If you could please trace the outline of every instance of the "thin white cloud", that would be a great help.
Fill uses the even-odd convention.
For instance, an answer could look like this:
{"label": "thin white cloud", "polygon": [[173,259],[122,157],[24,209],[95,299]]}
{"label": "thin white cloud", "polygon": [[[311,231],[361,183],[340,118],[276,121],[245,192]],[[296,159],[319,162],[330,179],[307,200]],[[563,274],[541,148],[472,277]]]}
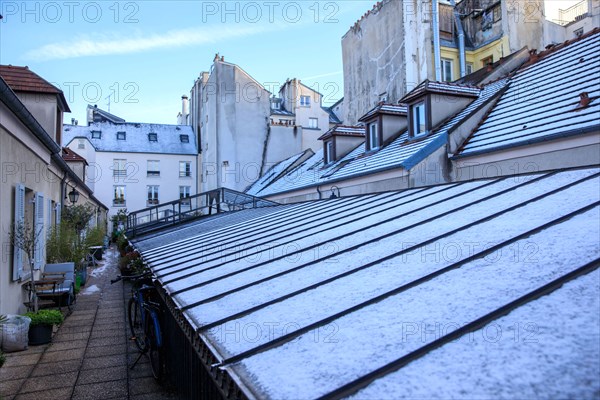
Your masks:
{"label": "thin white cloud", "polygon": [[337,71],[323,74],[307,77],[299,78],[302,80],[312,80],[326,77],[340,75],[344,72],[340,70],[341,71]]}
{"label": "thin white cloud", "polygon": [[95,56],[126,54],[169,48],[208,44],[224,40],[258,34],[281,28],[276,24],[272,24],[267,27],[256,25],[248,26],[225,27],[221,25],[218,29],[210,27],[191,28],[170,31],[163,34],[154,34],[147,36],[139,35],[133,38],[99,36],[95,38],[81,37],[73,41],[58,42],[45,45],[27,52],[24,56],[27,60],[44,61],[58,59],[66,59]]}

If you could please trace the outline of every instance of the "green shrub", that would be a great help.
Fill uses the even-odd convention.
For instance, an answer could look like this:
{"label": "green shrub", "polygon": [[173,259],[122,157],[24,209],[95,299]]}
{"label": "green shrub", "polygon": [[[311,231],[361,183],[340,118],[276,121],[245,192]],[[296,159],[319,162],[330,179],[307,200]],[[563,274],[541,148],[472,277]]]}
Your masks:
{"label": "green shrub", "polygon": [[62,323],[64,319],[62,313],[57,310],[40,310],[37,312],[28,312],[24,315],[31,318],[31,325],[45,324],[56,325]]}
{"label": "green shrub", "polygon": [[74,262],[78,264],[84,259],[88,251],[87,247],[85,242],[80,241],[76,232],[68,223],[62,223],[50,230],[46,246],[46,259],[47,263],[51,263]]}
{"label": "green shrub", "polygon": [[93,246],[102,246],[104,243],[104,238],[106,234],[104,227],[100,226],[96,226],[88,230],[86,234],[86,238],[85,242],[88,247]]}

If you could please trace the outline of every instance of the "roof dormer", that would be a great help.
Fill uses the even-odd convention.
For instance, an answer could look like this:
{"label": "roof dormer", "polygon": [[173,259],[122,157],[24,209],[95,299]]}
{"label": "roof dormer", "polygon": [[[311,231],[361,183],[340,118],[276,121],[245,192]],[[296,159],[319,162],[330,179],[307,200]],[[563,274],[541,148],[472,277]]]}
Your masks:
{"label": "roof dormer", "polygon": [[358,126],[350,126],[336,125],[318,139],[323,141],[324,156],[324,162],[326,166],[344,157],[362,143],[364,142],[365,134],[364,127]]}
{"label": "roof dormer", "polygon": [[366,144],[365,148],[367,152],[376,151],[389,143],[400,135],[407,128],[407,106],[400,104],[389,104],[379,103],[376,107],[372,109],[358,120],[365,124],[364,130],[366,137]]}
{"label": "roof dormer", "polygon": [[466,107],[479,96],[481,90],[477,87],[444,82],[434,82],[426,80],[419,85],[401,99],[401,102],[407,105],[408,117],[409,138],[416,139],[427,136],[431,132],[433,128],[449,118],[455,115]]}

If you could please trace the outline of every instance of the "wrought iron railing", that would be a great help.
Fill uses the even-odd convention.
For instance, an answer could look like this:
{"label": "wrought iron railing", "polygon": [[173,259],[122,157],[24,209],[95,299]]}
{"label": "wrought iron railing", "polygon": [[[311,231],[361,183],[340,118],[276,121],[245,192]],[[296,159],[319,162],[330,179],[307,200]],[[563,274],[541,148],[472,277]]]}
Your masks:
{"label": "wrought iron railing", "polygon": [[128,214],[126,227],[127,235],[130,238],[149,232],[185,222],[205,216],[224,212],[237,211],[245,209],[256,208],[278,205],[278,203],[225,188],[202,193],[170,202],[156,205]]}

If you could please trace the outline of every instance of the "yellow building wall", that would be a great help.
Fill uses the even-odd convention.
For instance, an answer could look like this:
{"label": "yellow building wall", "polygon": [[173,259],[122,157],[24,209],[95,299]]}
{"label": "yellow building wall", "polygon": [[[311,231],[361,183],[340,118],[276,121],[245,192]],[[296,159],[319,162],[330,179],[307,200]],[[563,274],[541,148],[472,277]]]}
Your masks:
{"label": "yellow building wall", "polygon": [[[472,73],[484,67],[483,62],[481,61],[492,55],[494,63],[501,58],[509,55],[508,46],[508,38],[504,35],[503,37],[476,50],[472,51],[469,50],[465,51],[466,64],[472,64],[473,68]],[[442,46],[440,50],[441,58],[445,59],[449,59],[453,61],[453,80],[460,79],[460,70],[459,53],[457,48],[446,47]]]}

